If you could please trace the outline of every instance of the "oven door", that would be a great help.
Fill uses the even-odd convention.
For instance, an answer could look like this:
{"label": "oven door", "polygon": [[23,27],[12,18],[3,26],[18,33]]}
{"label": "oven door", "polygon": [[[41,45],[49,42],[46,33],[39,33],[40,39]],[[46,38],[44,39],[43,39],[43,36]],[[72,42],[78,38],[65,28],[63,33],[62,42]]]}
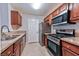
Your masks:
{"label": "oven door", "polygon": [[60,46],[56,44],[52,41],[48,39],[48,48],[52,54],[56,56],[60,56]]}

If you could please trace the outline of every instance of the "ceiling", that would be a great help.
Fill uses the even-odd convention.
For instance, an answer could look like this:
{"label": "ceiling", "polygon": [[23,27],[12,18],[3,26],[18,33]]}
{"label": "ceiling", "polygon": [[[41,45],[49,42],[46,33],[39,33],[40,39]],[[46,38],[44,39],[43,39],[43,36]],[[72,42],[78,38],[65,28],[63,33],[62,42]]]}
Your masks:
{"label": "ceiling", "polygon": [[32,3],[13,3],[11,4],[13,8],[17,8],[17,9],[21,10],[22,13],[31,14],[31,15],[44,16],[51,10],[57,6],[59,4],[57,3],[42,3],[41,7],[39,8],[41,9],[36,10],[32,8]]}

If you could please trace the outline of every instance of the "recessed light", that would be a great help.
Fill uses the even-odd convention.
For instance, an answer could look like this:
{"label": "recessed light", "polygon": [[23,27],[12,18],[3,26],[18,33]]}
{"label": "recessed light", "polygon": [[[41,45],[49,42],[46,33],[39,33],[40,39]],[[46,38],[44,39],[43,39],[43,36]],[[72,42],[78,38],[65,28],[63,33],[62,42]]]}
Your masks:
{"label": "recessed light", "polygon": [[33,3],[32,6],[34,9],[40,9],[41,5],[41,3]]}

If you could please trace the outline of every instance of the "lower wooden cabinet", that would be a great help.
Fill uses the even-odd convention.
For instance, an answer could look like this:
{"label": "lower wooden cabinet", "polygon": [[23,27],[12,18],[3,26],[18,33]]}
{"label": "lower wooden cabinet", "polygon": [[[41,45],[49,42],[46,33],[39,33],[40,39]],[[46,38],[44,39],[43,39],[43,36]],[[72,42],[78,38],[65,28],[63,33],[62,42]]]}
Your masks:
{"label": "lower wooden cabinet", "polygon": [[13,54],[13,45],[12,45],[0,54],[2,55],[0,56],[12,56]]}
{"label": "lower wooden cabinet", "polygon": [[61,40],[61,46],[62,52],[62,56],[79,56],[79,46],[77,46],[73,44],[66,42]]}
{"label": "lower wooden cabinet", "polygon": [[47,40],[47,35],[45,35],[45,44],[46,48],[48,44],[47,42],[48,38]]}
{"label": "lower wooden cabinet", "polygon": [[24,35],[21,39],[21,53],[22,53],[24,46],[25,48],[26,42],[26,35]]}
{"label": "lower wooden cabinet", "polygon": [[20,56],[21,55],[23,50],[25,46],[26,40],[26,35],[25,35],[19,39],[13,44],[0,54],[2,55],[0,56]]}
{"label": "lower wooden cabinet", "polygon": [[20,56],[21,54],[20,50],[21,52],[21,40],[19,39],[18,41],[14,43],[14,47],[13,51],[14,49],[14,54],[12,55],[16,56]]}
{"label": "lower wooden cabinet", "polygon": [[63,56],[77,56],[77,54],[73,52],[66,48],[62,47],[62,52]]}

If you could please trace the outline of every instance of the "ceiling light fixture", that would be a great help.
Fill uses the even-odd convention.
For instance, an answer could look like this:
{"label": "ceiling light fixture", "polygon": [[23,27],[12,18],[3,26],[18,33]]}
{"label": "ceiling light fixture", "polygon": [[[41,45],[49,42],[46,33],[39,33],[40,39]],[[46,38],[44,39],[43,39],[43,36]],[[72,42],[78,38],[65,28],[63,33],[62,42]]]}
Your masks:
{"label": "ceiling light fixture", "polygon": [[32,6],[34,9],[39,9],[41,5],[41,3],[33,3]]}

